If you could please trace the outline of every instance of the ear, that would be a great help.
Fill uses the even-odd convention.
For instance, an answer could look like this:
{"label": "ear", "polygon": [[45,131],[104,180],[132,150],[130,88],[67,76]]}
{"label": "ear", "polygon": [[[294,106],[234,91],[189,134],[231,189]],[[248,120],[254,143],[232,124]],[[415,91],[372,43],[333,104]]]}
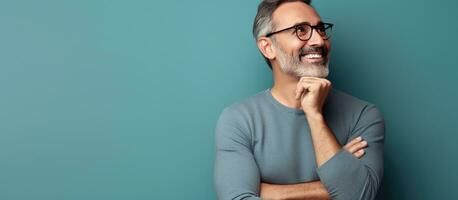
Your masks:
{"label": "ear", "polygon": [[276,56],[275,48],[273,46],[271,39],[270,39],[266,37],[260,37],[257,41],[257,45],[259,49],[264,56],[270,60],[274,59]]}

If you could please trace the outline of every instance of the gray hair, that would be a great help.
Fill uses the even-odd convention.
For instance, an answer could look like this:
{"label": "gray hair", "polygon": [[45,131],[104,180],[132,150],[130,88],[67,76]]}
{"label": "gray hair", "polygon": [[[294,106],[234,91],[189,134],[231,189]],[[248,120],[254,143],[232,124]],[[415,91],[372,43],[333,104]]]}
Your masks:
{"label": "gray hair", "polygon": [[[309,5],[311,4],[311,0],[264,0],[259,4],[256,16],[254,20],[253,27],[253,37],[254,37],[256,41],[262,36],[264,36],[269,33],[272,32],[275,27],[275,24],[273,23],[272,16],[273,12],[281,5],[284,3],[291,2],[303,2]],[[268,59],[264,57],[267,63],[272,70],[271,62]]]}

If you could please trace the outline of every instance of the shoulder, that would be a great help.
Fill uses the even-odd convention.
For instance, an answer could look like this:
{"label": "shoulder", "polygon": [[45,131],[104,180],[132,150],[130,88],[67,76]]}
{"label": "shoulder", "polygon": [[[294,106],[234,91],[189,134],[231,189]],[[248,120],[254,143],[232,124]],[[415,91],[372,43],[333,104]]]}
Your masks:
{"label": "shoulder", "polygon": [[245,131],[249,131],[253,125],[255,118],[259,117],[260,112],[267,102],[266,97],[267,91],[263,90],[246,98],[233,103],[230,105],[224,108],[220,114],[217,125],[229,125],[240,129]]}
{"label": "shoulder", "polygon": [[365,124],[378,123],[384,123],[383,115],[379,108],[374,104],[351,95],[337,89],[333,89],[330,93],[328,97],[327,108],[328,113],[332,115],[338,115],[343,118],[355,127]]}
{"label": "shoulder", "polygon": [[246,98],[233,103],[230,105],[224,108],[221,114],[222,115],[250,115],[255,112],[255,111],[260,109],[267,101],[266,100],[267,90],[263,90]]}
{"label": "shoulder", "polygon": [[255,94],[244,99],[234,103],[224,108],[221,113],[218,119],[216,126],[216,140],[217,146],[226,146],[233,143],[229,141],[234,141],[238,144],[242,144],[248,147],[251,145],[253,128],[255,119],[257,116],[256,111],[259,104],[263,104],[262,101],[265,101],[263,95],[265,95],[265,91],[262,91]]}
{"label": "shoulder", "polygon": [[328,97],[327,103],[326,101],[327,106],[337,109],[342,112],[354,113],[358,113],[369,108],[372,109],[378,109],[376,105],[372,103],[354,96],[337,89],[332,89]]}
{"label": "shoulder", "polygon": [[370,102],[366,101],[354,96],[337,89],[333,88],[330,92],[328,98],[328,103],[329,103],[334,106],[342,106],[349,107],[354,109],[364,107],[371,104]]}

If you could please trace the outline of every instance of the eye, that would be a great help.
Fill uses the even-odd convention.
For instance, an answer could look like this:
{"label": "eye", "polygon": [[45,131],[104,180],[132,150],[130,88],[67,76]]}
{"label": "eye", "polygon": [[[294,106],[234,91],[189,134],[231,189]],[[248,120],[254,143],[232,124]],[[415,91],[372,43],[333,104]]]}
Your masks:
{"label": "eye", "polygon": [[324,24],[317,24],[319,25],[315,26],[316,30],[322,33],[325,32],[326,28]]}
{"label": "eye", "polygon": [[299,33],[306,33],[307,31],[306,27],[304,25],[300,25],[296,27],[296,31]]}

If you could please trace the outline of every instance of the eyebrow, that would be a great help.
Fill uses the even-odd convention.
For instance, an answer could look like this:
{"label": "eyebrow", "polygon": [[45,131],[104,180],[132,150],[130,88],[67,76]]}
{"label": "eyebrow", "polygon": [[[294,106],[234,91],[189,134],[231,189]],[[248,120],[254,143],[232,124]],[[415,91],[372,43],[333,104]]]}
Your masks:
{"label": "eyebrow", "polygon": [[[294,25],[288,27],[294,27],[295,26],[304,24],[311,25],[310,22],[304,21],[303,22],[299,22],[294,24]],[[320,22],[319,20],[317,24],[321,24],[324,23],[320,20]]]}

